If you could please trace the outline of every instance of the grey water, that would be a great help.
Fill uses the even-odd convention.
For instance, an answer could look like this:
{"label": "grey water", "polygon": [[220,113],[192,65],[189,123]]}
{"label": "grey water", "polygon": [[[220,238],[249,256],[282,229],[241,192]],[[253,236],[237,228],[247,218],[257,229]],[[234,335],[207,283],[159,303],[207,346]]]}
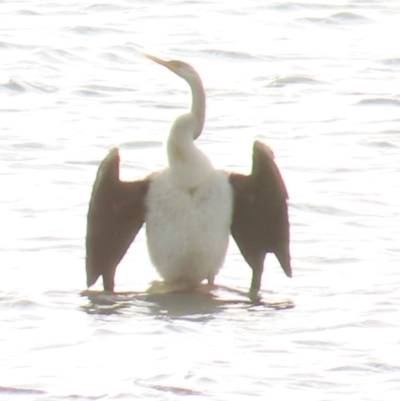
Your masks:
{"label": "grey water", "polygon": [[[182,0],[148,1],[76,1],[2,0],[0,8],[0,400],[183,400],[306,399],[310,401],[349,400],[397,400],[400,394],[400,23],[400,4],[397,0],[197,1]],[[142,56],[140,51],[191,63],[201,75],[207,92],[207,122],[198,143],[216,166],[245,173],[251,168],[252,141],[259,138],[272,147],[289,192],[294,278],[287,279],[273,256],[268,256],[262,286],[263,305],[248,304],[245,297],[225,289],[217,290],[214,298],[184,295],[148,299],[131,294],[144,292],[151,281],[158,278],[148,258],[142,232],[117,270],[116,287],[127,295],[96,297],[80,296],[85,287],[84,242],[87,206],[97,166],[112,146],[121,148],[121,178],[135,180],[166,164],[163,144],[172,120],[185,111],[190,100],[186,83]],[[232,242],[217,283],[245,293],[250,281],[250,270]]]}

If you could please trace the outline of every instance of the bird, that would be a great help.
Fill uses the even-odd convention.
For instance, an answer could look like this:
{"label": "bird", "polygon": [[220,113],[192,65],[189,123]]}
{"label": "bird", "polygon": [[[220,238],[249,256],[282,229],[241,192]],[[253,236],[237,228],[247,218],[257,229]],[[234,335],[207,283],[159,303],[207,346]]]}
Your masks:
{"label": "bird", "polygon": [[194,142],[203,132],[206,110],[206,95],[200,76],[192,66],[185,62],[177,60],[166,61],[150,54],[143,54],[147,58],[171,71],[186,81],[190,88],[192,100],[190,110],[176,118],[170,129],[166,144],[168,166],[136,181],[121,181],[119,177],[120,165],[119,149],[112,148],[98,168],[88,208],[86,238],[86,276],[88,289],[102,276],[104,291],[114,292],[116,269],[141,228],[145,225],[148,252],[151,261],[164,283],[176,288],[195,288],[206,281],[211,287],[225,260],[230,236],[234,239],[243,257],[252,270],[249,294],[257,295],[260,290],[265,258],[267,253],[274,253],[287,276],[292,277],[290,249],[290,230],[288,214],[288,193],[270,147],[258,139],[253,144],[251,173],[247,175],[216,169],[207,156]]}

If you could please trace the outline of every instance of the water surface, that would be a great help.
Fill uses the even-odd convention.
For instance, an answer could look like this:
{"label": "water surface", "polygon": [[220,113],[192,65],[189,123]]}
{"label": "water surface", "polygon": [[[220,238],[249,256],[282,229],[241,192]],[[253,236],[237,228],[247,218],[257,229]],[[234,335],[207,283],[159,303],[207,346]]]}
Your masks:
{"label": "water surface", "polygon": [[[234,400],[305,397],[309,400],[397,400],[400,393],[399,243],[400,231],[400,136],[400,6],[396,0],[378,1],[154,1],[0,1],[0,132],[0,253],[1,267],[0,308],[0,400],[95,400],[156,399]],[[268,257],[261,293],[267,305],[249,305],[243,296],[221,289],[214,299],[182,295],[153,300],[131,295],[89,298],[78,295],[85,289],[84,244],[87,205],[98,164],[113,145],[121,149],[123,179],[137,179],[165,164],[164,141],[171,121],[186,110],[189,97],[185,82],[141,56],[139,50],[189,62],[201,73],[208,96],[207,123],[198,144],[218,166],[246,173],[250,169],[252,141],[257,137],[272,146],[289,191],[294,279],[287,279],[273,256]],[[116,279],[118,291],[143,292],[157,276],[149,262],[142,232],[119,267]],[[246,292],[251,273],[233,243],[217,283]],[[274,303],[286,300],[295,308],[279,308]]]}

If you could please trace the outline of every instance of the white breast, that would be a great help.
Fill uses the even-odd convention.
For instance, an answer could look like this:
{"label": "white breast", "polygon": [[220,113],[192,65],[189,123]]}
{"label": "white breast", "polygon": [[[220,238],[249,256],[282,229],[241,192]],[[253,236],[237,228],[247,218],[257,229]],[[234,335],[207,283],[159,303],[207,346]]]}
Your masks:
{"label": "white breast", "polygon": [[214,170],[207,179],[195,188],[184,188],[177,186],[170,169],[166,169],[153,175],[147,198],[147,206],[146,225],[147,241],[150,257],[160,276],[167,282],[180,281],[196,284],[209,277],[216,275],[224,261],[228,245],[233,207],[233,195],[226,173]]}

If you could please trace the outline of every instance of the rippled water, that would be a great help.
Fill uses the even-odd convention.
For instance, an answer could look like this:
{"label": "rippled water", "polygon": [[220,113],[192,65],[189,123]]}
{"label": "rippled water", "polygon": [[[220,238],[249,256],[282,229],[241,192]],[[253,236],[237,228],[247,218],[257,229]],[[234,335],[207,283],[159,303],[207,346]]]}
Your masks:
{"label": "rippled water", "polygon": [[[1,219],[0,352],[0,400],[194,399],[203,400],[290,399],[297,396],[309,400],[397,400],[400,393],[400,277],[399,273],[400,201],[400,4],[397,0],[233,1],[153,1],[73,2],[0,0],[0,215]],[[123,179],[136,179],[165,164],[163,144],[170,122],[188,106],[188,89],[183,81],[140,55],[139,49],[164,57],[182,59],[194,65],[203,78],[208,96],[208,120],[199,144],[218,166],[244,172],[249,170],[252,140],[258,137],[272,146],[289,191],[294,279],[286,279],[273,256],[269,256],[263,282],[264,305],[250,305],[243,296],[220,288],[214,299],[185,295],[149,299],[131,294],[109,297],[81,297],[79,292],[84,289],[84,241],[87,206],[97,166],[111,146],[121,147]],[[143,292],[156,275],[149,262],[142,234],[119,267],[116,278],[118,290]],[[244,291],[250,283],[250,271],[233,244],[217,283]]]}

